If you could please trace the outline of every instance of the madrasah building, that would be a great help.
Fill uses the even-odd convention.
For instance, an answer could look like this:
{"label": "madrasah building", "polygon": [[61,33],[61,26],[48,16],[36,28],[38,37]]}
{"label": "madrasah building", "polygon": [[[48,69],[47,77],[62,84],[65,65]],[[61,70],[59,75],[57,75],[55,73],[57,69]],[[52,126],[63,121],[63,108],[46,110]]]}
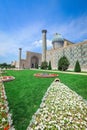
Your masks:
{"label": "madrasah building", "polygon": [[15,62],[15,67],[21,69],[26,68],[24,69],[35,68],[35,65],[38,64],[38,66],[41,66],[41,64],[43,61],[47,61],[47,62],[51,61],[51,65],[53,70],[59,69],[58,68],[58,62],[61,57],[66,56],[70,64],[69,67],[70,70],[74,70],[74,66],[75,66],[77,60],[79,61],[81,68],[82,71],[87,71],[87,41],[85,41],[78,43],[74,44],[74,43],[68,40],[63,38],[61,34],[56,33],[53,38],[52,43],[53,47],[49,50],[47,50],[47,37],[46,39],[47,30],[42,30],[42,54],[40,53],[33,52],[27,51],[26,54],[26,59],[22,59],[21,55],[22,51],[22,48],[19,48],[19,61],[17,62]]}

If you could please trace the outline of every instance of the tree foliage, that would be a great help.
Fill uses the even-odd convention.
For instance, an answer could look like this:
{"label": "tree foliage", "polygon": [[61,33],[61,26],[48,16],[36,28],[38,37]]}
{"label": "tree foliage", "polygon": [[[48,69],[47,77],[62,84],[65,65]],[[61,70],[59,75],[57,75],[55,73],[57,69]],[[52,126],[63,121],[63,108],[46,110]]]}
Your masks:
{"label": "tree foliage", "polygon": [[0,63],[0,68],[3,68],[1,69],[6,68],[13,68],[15,67],[10,65],[12,64],[3,63],[1,65]]}
{"label": "tree foliage", "polygon": [[35,67],[37,70],[38,68],[38,64],[36,62]]}
{"label": "tree foliage", "polygon": [[49,61],[48,70],[51,70],[52,69],[51,65],[51,61]]}
{"label": "tree foliage", "polygon": [[49,64],[45,61],[41,63],[41,69],[47,69],[48,65]]}
{"label": "tree foliage", "polygon": [[77,59],[74,70],[76,72],[81,72],[81,68],[78,60]]}
{"label": "tree foliage", "polygon": [[67,70],[69,66],[69,62],[67,58],[64,56],[60,58],[58,62],[58,70],[63,71]]}

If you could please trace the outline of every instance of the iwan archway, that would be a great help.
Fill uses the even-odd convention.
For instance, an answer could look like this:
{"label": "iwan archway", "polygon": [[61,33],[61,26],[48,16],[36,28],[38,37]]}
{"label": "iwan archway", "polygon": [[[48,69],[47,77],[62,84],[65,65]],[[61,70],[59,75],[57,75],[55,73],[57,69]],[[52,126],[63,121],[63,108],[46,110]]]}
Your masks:
{"label": "iwan archway", "polygon": [[31,58],[31,68],[37,68],[38,64],[39,64],[39,60],[38,57],[34,56],[32,57]]}

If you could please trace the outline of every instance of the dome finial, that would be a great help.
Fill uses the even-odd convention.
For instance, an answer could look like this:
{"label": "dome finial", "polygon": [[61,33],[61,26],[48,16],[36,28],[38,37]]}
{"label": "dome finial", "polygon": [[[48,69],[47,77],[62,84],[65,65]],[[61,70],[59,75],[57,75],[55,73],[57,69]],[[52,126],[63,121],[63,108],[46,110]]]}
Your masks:
{"label": "dome finial", "polygon": [[52,41],[53,47],[54,49],[62,47],[64,43],[64,39],[61,34],[57,33],[55,33]]}

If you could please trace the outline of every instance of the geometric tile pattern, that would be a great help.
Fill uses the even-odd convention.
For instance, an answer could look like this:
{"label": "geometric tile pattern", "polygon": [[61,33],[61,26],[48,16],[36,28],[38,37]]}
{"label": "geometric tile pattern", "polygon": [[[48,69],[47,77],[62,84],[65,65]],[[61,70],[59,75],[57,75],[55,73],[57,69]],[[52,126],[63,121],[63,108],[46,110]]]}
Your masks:
{"label": "geometric tile pattern", "polygon": [[71,45],[70,45],[66,47],[64,47],[57,49],[52,49],[47,51],[47,53],[46,58],[47,62],[51,61],[52,67],[53,69],[57,69],[58,67],[58,61],[62,56],[66,56],[68,59],[70,63],[70,67],[69,65],[70,68],[74,68],[76,61],[78,60],[82,69],[87,69],[87,41],[79,44]]}

